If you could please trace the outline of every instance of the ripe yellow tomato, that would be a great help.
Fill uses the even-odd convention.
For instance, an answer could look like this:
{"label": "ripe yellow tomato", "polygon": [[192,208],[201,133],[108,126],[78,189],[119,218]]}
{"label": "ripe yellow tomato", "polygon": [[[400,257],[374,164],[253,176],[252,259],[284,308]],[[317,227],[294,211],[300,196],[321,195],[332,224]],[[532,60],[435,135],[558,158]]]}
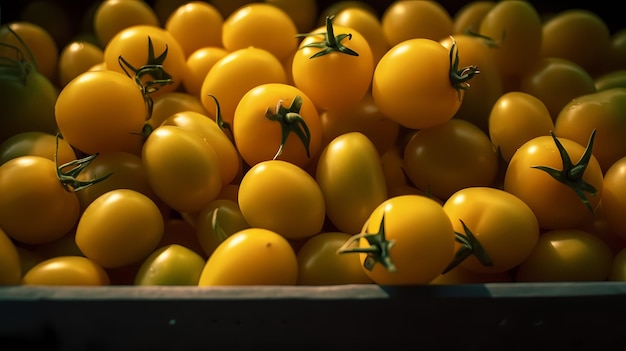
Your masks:
{"label": "ripe yellow tomato", "polygon": [[197,286],[200,276],[205,264],[205,259],[197,253],[187,247],[176,244],[170,244],[157,249],[144,259],[136,274],[134,284],[142,286]]}
{"label": "ripe yellow tomato", "polygon": [[85,41],[76,40],[67,44],[62,50],[59,55],[58,70],[58,80],[61,87],[65,86],[70,81],[79,75],[89,70],[91,67],[104,61],[104,53],[103,49],[92,43]]}
{"label": "ripe yellow tomato", "polygon": [[433,1],[392,1],[385,9],[381,17],[382,28],[389,45],[394,46],[403,41],[416,38],[425,38],[438,41],[453,33],[453,20],[450,14],[441,3]]}
{"label": "ripe yellow tomato", "polygon": [[[164,29],[170,33],[177,41],[180,45],[186,57],[198,49],[205,47],[222,47],[222,33],[224,21],[224,17],[213,4],[203,1],[189,1],[178,6],[167,18],[164,25]],[[197,34],[202,32],[202,36]]]}
{"label": "ripe yellow tomato", "polygon": [[280,83],[269,83],[256,86],[243,95],[237,105],[233,119],[233,135],[235,144],[239,153],[248,166],[252,166],[260,162],[273,159],[280,159],[294,164],[300,167],[305,167],[313,157],[317,155],[321,147],[321,125],[318,112],[314,103],[304,92],[292,85]]}
{"label": "ripe yellow tomato", "polygon": [[626,239],[626,216],[623,215],[626,208],[626,199],[624,195],[626,188],[626,155],[613,163],[607,170],[604,175],[603,182],[603,193],[601,202],[602,206],[602,212],[611,229],[621,237]]}
{"label": "ripe yellow tomato", "polygon": [[534,249],[526,260],[518,266],[514,280],[520,282],[561,282],[584,281],[604,281],[608,278],[613,259],[612,251],[605,242],[590,233],[576,229],[558,229],[542,232]]}
{"label": "ripe yellow tomato", "polygon": [[318,1],[314,0],[301,0],[297,1],[289,0],[264,0],[265,3],[276,6],[286,12],[296,26],[299,33],[304,33],[312,30],[316,23],[318,11]]}
{"label": "ripe yellow tomato", "polygon": [[328,110],[322,111],[319,117],[322,130],[322,145],[326,145],[335,138],[347,132],[360,132],[367,136],[372,142],[381,156],[387,150],[395,144],[399,136],[400,126],[396,121],[390,119],[382,113],[374,101],[371,93],[367,93],[365,97],[356,105],[348,109]]}
{"label": "ripe yellow tomato", "polygon": [[298,277],[298,285],[332,285],[355,284],[371,284],[372,280],[365,273],[362,267],[358,255],[338,255],[337,251],[352,235],[341,232],[322,232],[307,239],[297,252],[297,257],[299,270]]}
{"label": "ripe yellow tomato", "polygon": [[569,60],[555,57],[545,57],[537,60],[534,64],[529,67],[527,71],[520,75],[519,91],[530,94],[540,99],[547,107],[554,121],[563,108],[573,99],[578,97],[596,92],[595,83],[592,76],[584,69],[579,65]]}
{"label": "ripe yellow tomato", "polygon": [[251,227],[246,221],[237,202],[229,199],[215,199],[202,209],[199,212],[196,217],[195,233],[204,253],[209,257],[217,247],[227,238],[231,235],[239,231]]}
{"label": "ripe yellow tomato", "polygon": [[44,132],[34,131],[28,131],[15,134],[0,144],[0,165],[11,159],[21,156],[26,156],[30,155],[37,156],[42,156],[54,161],[56,153],[58,166],[69,162],[76,160],[76,154],[72,147],[65,139],[59,138],[52,134]]}
{"label": "ripe yellow tomato", "polygon": [[161,201],[153,190],[148,181],[147,174],[140,156],[138,155],[126,152],[110,152],[100,154],[87,165],[76,178],[80,180],[86,181],[103,177],[108,177],[103,181],[99,182],[77,192],[76,193],[81,205],[81,211],[85,209],[88,205],[101,195],[111,190],[123,188],[135,190],[149,197],[156,202]]}
{"label": "ripe yellow tomato", "polygon": [[40,244],[53,241],[60,238],[71,230],[78,220],[80,213],[79,202],[76,193],[69,191],[59,179],[57,175],[57,168],[53,160],[39,156],[21,156],[10,160],[0,166],[0,220],[0,227],[9,236],[16,241],[28,244]]}
{"label": "ripe yellow tomato", "polygon": [[147,176],[148,182],[156,194],[163,202],[176,211],[194,213],[198,211],[215,198],[221,189],[222,184],[219,159],[214,148],[197,133],[174,125],[162,125],[154,130],[148,137],[143,146],[141,159]]}
{"label": "ripe yellow tomato", "polygon": [[365,37],[353,28],[335,25],[332,18],[328,18],[326,25],[315,29],[304,37],[300,43],[297,51],[293,57],[292,66],[292,74],[294,85],[310,97],[319,109],[338,109],[350,107],[358,103],[370,89],[372,76],[375,67],[371,48]]}
{"label": "ripe yellow tomato", "polygon": [[211,96],[215,96],[219,103],[223,120],[232,126],[234,113],[241,98],[251,89],[259,85],[269,83],[287,83],[287,77],[282,63],[272,54],[266,50],[254,47],[247,47],[229,53],[216,62],[205,76],[200,92],[200,98],[202,103],[212,116],[216,118],[216,102]]}
{"label": "ripe yellow tomato", "polygon": [[466,31],[479,32],[480,24],[485,15],[491,10],[496,3],[495,1],[485,1],[478,0],[474,1],[471,1],[461,6],[453,15],[453,34],[460,34],[468,32]]}
{"label": "ripe yellow tomato", "polygon": [[561,11],[557,13],[544,23],[542,29],[542,39],[541,56],[546,57],[554,57],[566,59],[575,63],[593,75],[604,71],[611,44],[611,34],[608,26],[600,16],[589,10],[575,8]]}
{"label": "ripe yellow tomato", "polygon": [[489,137],[492,142],[498,149],[501,156],[507,164],[517,149],[526,142],[535,137],[544,135],[546,136],[555,129],[553,119],[544,103],[538,98],[530,94],[518,91],[513,91],[502,94],[496,101],[489,114],[488,124],[489,132]]}
{"label": "ripe yellow tomato", "polygon": [[542,21],[540,15],[531,1],[498,1],[482,18],[478,31],[480,35],[490,38],[495,42],[494,58],[501,74],[505,76],[516,76],[523,72],[539,58],[542,44]]}
{"label": "ripe yellow tomato", "polygon": [[145,102],[140,90],[133,80],[118,72],[107,70],[102,71],[89,71],[81,74],[65,86],[60,92],[55,105],[55,117],[60,133],[67,142],[79,150],[87,154],[92,154],[101,152],[122,151],[134,153],[139,152],[143,140],[141,132],[147,116]]}
{"label": "ripe yellow tomato", "polygon": [[[471,231],[491,260],[492,265],[483,265],[475,255],[471,255],[461,262],[460,266],[473,272],[482,273],[504,273],[521,264],[530,254],[533,250],[540,234],[540,230],[537,219],[530,207],[515,195],[500,189],[488,187],[467,187],[456,192],[444,202],[443,209],[448,215],[456,232],[465,234],[464,225]],[[457,252],[461,246],[457,243]]]}
{"label": "ripe yellow tomato", "polygon": [[88,258],[80,256],[61,256],[50,258],[38,263],[25,273],[22,279],[22,285],[70,286],[105,286],[110,284],[110,279],[107,272],[96,262]]}
{"label": "ripe yellow tomato", "polygon": [[626,141],[624,137],[626,130],[626,120],[623,118],[626,104],[626,87],[621,88],[615,88],[583,95],[574,98],[564,106],[556,117],[554,131],[557,136],[567,138],[583,144],[593,130],[597,131],[593,152],[605,173],[614,162],[626,155]]}
{"label": "ripe yellow tomato", "polygon": [[239,207],[247,223],[252,227],[264,228],[275,232],[289,239],[303,239],[319,233],[322,229],[326,215],[324,196],[319,185],[311,175],[295,164],[280,160],[270,160],[260,162],[250,168],[244,175],[240,183],[238,198]]}
{"label": "ripe yellow tomato", "polygon": [[20,254],[10,237],[6,235],[4,231],[0,228],[0,286],[13,285],[18,285],[21,283],[22,269]]}
{"label": "ripe yellow tomato", "polygon": [[381,112],[404,127],[412,129],[426,128],[440,124],[452,118],[461,107],[463,92],[467,87],[467,82],[477,71],[476,67],[458,70],[458,58],[454,54],[454,50],[449,50],[435,40],[423,38],[405,40],[391,48],[380,60],[375,68],[372,83],[372,95]]}
{"label": "ripe yellow tomato", "polygon": [[[587,218],[592,211],[597,207],[602,197],[603,183],[603,174],[599,164],[592,152],[592,147],[586,147],[576,142],[566,138],[558,138],[554,136],[538,136],[524,143],[513,155],[506,170],[504,181],[504,189],[520,198],[529,205],[537,217],[541,229],[561,229],[575,227]],[[560,173],[560,175],[555,175],[560,181],[547,172],[551,168],[553,173]],[[546,170],[537,167],[547,167]]]}
{"label": "ripe yellow tomato", "polygon": [[187,68],[183,77],[183,87],[186,92],[195,97],[199,97],[202,85],[206,76],[215,63],[228,54],[228,51],[221,47],[215,46],[210,46],[197,49],[188,55],[186,60]]}
{"label": "ripe yellow tomato", "polygon": [[170,125],[176,126],[195,133],[201,136],[215,151],[218,161],[218,167],[220,174],[222,185],[232,182],[239,171],[240,165],[239,159],[240,157],[238,150],[230,139],[218,125],[215,121],[210,118],[208,114],[204,114],[193,111],[181,111],[167,118],[160,126]]}
{"label": "ripe yellow tomato", "polygon": [[98,3],[94,10],[93,17],[93,30],[97,38],[100,45],[104,48],[112,38],[124,29],[136,25],[141,25],[160,26],[160,22],[154,10],[148,3],[141,1],[107,0]]}
{"label": "ripe yellow tomato", "polygon": [[177,113],[191,111],[207,115],[210,115],[202,103],[198,95],[196,95],[182,91],[175,91],[162,94],[154,98],[153,101],[152,113],[149,120],[146,123],[153,129],[161,125],[168,118]]}
{"label": "ripe yellow tomato", "polygon": [[225,49],[231,52],[240,49],[246,48],[251,46],[260,48],[268,51],[279,60],[283,60],[285,58],[297,49],[299,41],[297,37],[298,31],[295,24],[287,12],[274,5],[261,2],[256,2],[240,7],[227,17],[224,21],[222,31],[222,44]]}
{"label": "ripe yellow tomato", "polygon": [[370,214],[381,203],[387,199],[387,191],[381,159],[372,141],[360,132],[348,132],[333,139],[324,149],[321,154],[316,167],[315,179],[324,196],[326,215],[336,228],[345,233],[354,234],[359,233]]}
{"label": "ripe yellow tomato", "polygon": [[427,197],[418,195],[403,195],[390,198],[383,202],[373,211],[363,227],[361,234],[354,237],[358,239],[357,249],[370,249],[359,254],[364,270],[374,283],[384,285],[405,285],[426,284],[436,278],[453,259],[455,244],[455,235],[450,219],[439,203]]}
{"label": "ripe yellow tomato", "polygon": [[164,220],[161,212],[157,205],[148,197],[134,190],[128,189],[116,189],[108,192],[95,199],[83,212],[77,225],[75,239],[77,245],[86,257],[105,268],[119,268],[139,262],[144,259],[154,251],[161,239],[164,229]]}
{"label": "ripe yellow tomato", "polygon": [[297,285],[298,264],[295,252],[289,242],[281,235],[268,229],[258,228],[247,228],[233,234],[221,243],[209,258],[203,268],[199,281],[198,286],[267,285]]}
{"label": "ripe yellow tomato", "polygon": [[496,150],[486,134],[479,128],[466,120],[458,119],[452,119],[439,125],[417,131],[408,142],[403,151],[403,165],[408,177],[415,186],[430,193],[436,197],[445,200],[456,191],[469,186],[489,186],[495,179],[497,174],[499,161]]}
{"label": "ripe yellow tomato", "polygon": [[333,23],[336,25],[355,29],[364,36],[368,43],[372,52],[374,64],[376,64],[391,46],[388,42],[383,29],[381,21],[374,13],[361,7],[351,6],[341,10],[334,16]]}

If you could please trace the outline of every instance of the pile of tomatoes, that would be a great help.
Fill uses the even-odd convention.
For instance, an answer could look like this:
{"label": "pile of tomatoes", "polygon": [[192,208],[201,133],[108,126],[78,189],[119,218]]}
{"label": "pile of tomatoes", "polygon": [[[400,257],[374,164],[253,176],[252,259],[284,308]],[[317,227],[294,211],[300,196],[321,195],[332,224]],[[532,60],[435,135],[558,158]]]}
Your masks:
{"label": "pile of tomatoes", "polygon": [[84,15],[79,33],[70,33],[68,13],[52,2],[33,1],[17,20],[0,26],[0,285],[172,285],[205,286],[227,285],[452,284],[507,282],[626,280],[626,30],[614,31],[594,12],[575,8],[545,17],[528,1],[468,2],[453,15],[435,1],[393,1],[380,13],[363,1],[340,1],[319,10],[317,1],[180,1],[104,0],[95,3]]}

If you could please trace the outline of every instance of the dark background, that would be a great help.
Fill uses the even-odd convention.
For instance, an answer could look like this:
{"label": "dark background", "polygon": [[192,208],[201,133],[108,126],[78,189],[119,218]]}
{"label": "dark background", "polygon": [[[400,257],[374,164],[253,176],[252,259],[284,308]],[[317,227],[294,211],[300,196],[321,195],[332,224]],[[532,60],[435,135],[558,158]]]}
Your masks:
{"label": "dark background", "polygon": [[[617,7],[618,2],[610,2],[602,0],[598,1],[589,0],[581,1],[558,1],[543,0],[539,1],[529,1],[533,4],[540,14],[548,14],[571,8],[582,8],[590,10],[594,12],[604,19],[612,32],[614,32],[622,28],[626,27],[626,22],[622,13]],[[20,12],[30,1],[26,0],[0,0],[0,23],[7,23],[17,18]],[[75,15],[78,22],[81,15],[96,1],[83,0],[47,0],[63,5]],[[461,7],[471,1],[451,0],[446,1],[438,1],[453,15]],[[384,10],[393,0],[379,0],[375,1],[364,1],[376,9],[381,15]],[[326,0],[318,0],[320,12],[327,6],[338,1]],[[153,0],[145,1],[152,4]]]}

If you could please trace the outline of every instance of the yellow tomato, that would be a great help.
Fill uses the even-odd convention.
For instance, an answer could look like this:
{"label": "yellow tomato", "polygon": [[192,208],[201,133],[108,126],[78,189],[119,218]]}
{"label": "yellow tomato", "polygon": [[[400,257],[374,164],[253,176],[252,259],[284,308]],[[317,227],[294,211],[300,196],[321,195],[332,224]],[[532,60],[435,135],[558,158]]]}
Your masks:
{"label": "yellow tomato", "polygon": [[164,27],[177,41],[180,45],[186,57],[198,49],[205,47],[222,47],[222,34],[224,18],[217,8],[213,4],[202,1],[189,1],[176,8],[168,17],[165,23]]}
{"label": "yellow tomato", "polygon": [[24,274],[22,281],[23,285],[73,286],[105,286],[110,284],[110,280],[106,271],[96,262],[88,258],[80,256],[60,256],[44,260],[37,264]]}
{"label": "yellow tomato", "polygon": [[0,286],[13,285],[18,285],[21,283],[22,271],[22,267],[19,252],[12,240],[5,233],[1,228],[0,231]]}
{"label": "yellow tomato", "polygon": [[247,228],[233,234],[221,243],[208,259],[202,271],[198,285],[203,286],[258,285],[297,285],[298,264],[295,252],[288,241],[281,235],[268,229],[258,228]]}

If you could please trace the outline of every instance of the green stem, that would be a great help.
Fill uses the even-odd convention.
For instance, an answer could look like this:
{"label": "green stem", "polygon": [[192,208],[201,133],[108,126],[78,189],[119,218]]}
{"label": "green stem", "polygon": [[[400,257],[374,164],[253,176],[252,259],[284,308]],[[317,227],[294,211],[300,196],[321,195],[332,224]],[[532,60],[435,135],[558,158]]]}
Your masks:
{"label": "green stem", "polygon": [[[397,269],[390,256],[390,251],[396,241],[390,241],[385,238],[385,227],[384,214],[383,216],[377,233],[362,233],[354,235],[347,240],[337,251],[338,254],[353,253],[367,253],[366,259],[365,259],[363,264],[364,268],[371,271],[376,263],[381,263],[389,272],[396,272]],[[370,245],[369,247],[363,247],[359,246],[353,247],[355,242],[357,242],[362,238],[366,239]]]}
{"label": "green stem", "polygon": [[[60,133],[56,133],[56,147],[54,157],[57,173],[57,177],[67,191],[72,192],[76,192],[107,179],[113,173],[110,173],[98,178],[84,181],[77,179],[78,175],[100,154],[97,153],[78,159],[69,162],[59,166],[58,163],[58,141],[60,137]],[[72,167],[67,171],[63,170],[69,167]]]}
{"label": "green stem", "polygon": [[449,78],[452,85],[457,91],[459,100],[461,100],[461,91],[466,90],[470,87],[469,81],[472,77],[480,72],[476,66],[470,66],[459,69],[459,55],[456,40],[451,36],[452,43],[449,54],[450,64]]}
{"label": "green stem", "polygon": [[342,41],[346,38],[351,41],[352,35],[351,33],[343,33],[335,36],[334,32],[333,23],[332,23],[334,16],[326,16],[326,32],[314,33],[298,34],[297,37],[305,37],[315,35],[322,35],[324,39],[318,42],[313,42],[302,46],[301,48],[309,47],[318,48],[321,50],[310,57],[310,59],[326,55],[333,52],[337,52],[353,56],[359,56],[359,54],[353,50],[343,45]]}
{"label": "green stem", "polygon": [[594,129],[591,134],[587,145],[583,154],[577,163],[573,164],[569,155],[561,143],[551,130],[550,133],[558,149],[562,161],[563,169],[559,170],[545,166],[534,166],[532,167],[546,172],[555,179],[573,190],[591,213],[595,212],[585,193],[589,193],[593,196],[597,194],[597,189],[591,184],[584,180],[583,176],[591,158],[593,145],[595,137],[596,130]]}
{"label": "green stem", "polygon": [[234,143],[234,137],[231,125],[228,122],[224,121],[221,111],[221,108],[218,100],[217,97],[211,94],[207,95],[212,98],[214,101],[216,105],[216,118],[215,122],[224,133],[228,136],[230,140]]}
{"label": "green stem", "polygon": [[276,106],[276,112],[273,114],[268,106],[265,115],[270,120],[280,123],[282,133],[280,146],[273,159],[277,159],[282,153],[285,145],[290,133],[294,133],[302,142],[305,148],[308,157],[310,158],[310,142],[311,138],[310,131],[305,121],[299,113],[303,100],[301,96],[296,95],[288,109],[282,106],[282,100],[279,100]]}
{"label": "green stem", "polygon": [[464,229],[464,233],[455,232],[455,240],[461,245],[458,250],[457,250],[453,259],[450,263],[441,274],[445,274],[456,267],[471,255],[474,255],[483,266],[493,266],[493,262],[479,241],[461,218],[460,221]]}

